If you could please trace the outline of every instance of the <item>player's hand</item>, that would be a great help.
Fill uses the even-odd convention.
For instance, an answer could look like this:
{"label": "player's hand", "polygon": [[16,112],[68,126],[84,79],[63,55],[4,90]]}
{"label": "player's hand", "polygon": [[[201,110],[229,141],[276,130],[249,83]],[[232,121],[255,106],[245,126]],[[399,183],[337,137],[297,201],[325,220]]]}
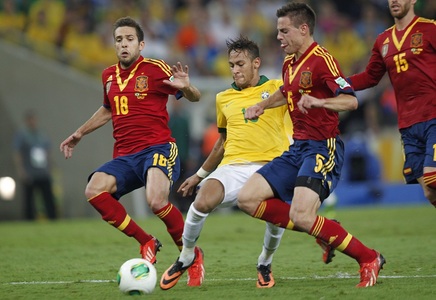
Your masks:
{"label": "player's hand", "polygon": [[82,137],[82,136],[75,132],[66,139],[60,144],[60,151],[64,153],[65,158],[67,159],[72,157],[73,150],[75,146],[79,143]]}
{"label": "player's hand", "polygon": [[307,94],[303,94],[301,98],[298,102],[297,105],[299,109],[303,114],[307,114],[308,113],[308,109],[325,107],[324,106],[325,102],[325,99],[319,99],[315,97],[311,96]]}
{"label": "player's hand", "polygon": [[183,197],[189,196],[193,195],[193,194],[196,189],[197,185],[201,182],[202,178],[200,178],[196,173],[188,178],[182,183],[177,191],[177,192],[182,194]]}
{"label": "player's hand", "polygon": [[247,108],[245,112],[245,118],[249,120],[253,120],[258,119],[258,117],[264,113],[264,109],[259,105],[257,104],[253,106]]}
{"label": "player's hand", "polygon": [[164,80],[163,82],[177,89],[181,90],[185,88],[190,86],[189,73],[189,68],[186,64],[183,69],[181,62],[177,62],[177,64],[172,66],[172,74],[173,74],[170,80]]}

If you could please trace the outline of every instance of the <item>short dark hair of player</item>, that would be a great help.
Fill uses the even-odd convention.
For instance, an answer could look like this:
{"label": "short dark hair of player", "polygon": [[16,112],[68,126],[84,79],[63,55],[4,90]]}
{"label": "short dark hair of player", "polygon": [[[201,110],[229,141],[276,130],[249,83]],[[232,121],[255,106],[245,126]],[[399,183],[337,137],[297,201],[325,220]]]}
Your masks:
{"label": "short dark hair of player", "polygon": [[230,39],[226,40],[226,42],[228,50],[228,55],[229,55],[231,51],[241,52],[246,51],[251,59],[253,60],[259,57],[260,57],[260,53],[259,46],[253,41],[242,35],[239,38],[235,39]]}
{"label": "short dark hair of player", "polygon": [[115,30],[120,27],[130,27],[135,28],[138,40],[140,42],[144,40],[144,32],[141,26],[132,18],[128,16],[127,17],[123,17],[118,19],[113,25],[113,34],[115,38]]}
{"label": "short dark hair of player", "polygon": [[313,35],[315,26],[316,19],[316,15],[313,9],[309,5],[305,3],[292,2],[283,6],[277,10],[276,14],[277,18],[284,17],[288,16],[292,21],[294,26],[298,27],[303,24],[309,25],[310,35]]}

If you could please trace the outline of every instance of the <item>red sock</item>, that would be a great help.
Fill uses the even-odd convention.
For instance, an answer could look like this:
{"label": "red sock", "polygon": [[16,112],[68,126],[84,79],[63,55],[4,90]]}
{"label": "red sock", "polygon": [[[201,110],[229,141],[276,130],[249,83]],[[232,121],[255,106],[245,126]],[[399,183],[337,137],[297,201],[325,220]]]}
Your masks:
{"label": "red sock", "polygon": [[173,240],[181,251],[183,245],[182,240],[182,235],[184,226],[184,222],[183,217],[180,211],[174,206],[170,202],[166,206],[159,210],[153,213],[158,217],[165,223],[168,232],[171,236]]}
{"label": "red sock", "polygon": [[424,184],[433,189],[436,189],[436,171],[434,172],[428,172],[423,174],[423,178]]}
{"label": "red sock", "polygon": [[152,238],[152,236],[148,234],[140,227],[135,223],[127,213],[124,207],[114,198],[108,192],[104,192],[88,200],[89,203],[102,215],[102,219],[106,221],[111,225],[115,227],[121,231],[128,236],[133,237],[142,245],[144,244]]}
{"label": "red sock", "polygon": [[272,199],[265,200],[260,203],[252,217],[264,220],[283,228],[289,229],[293,229],[294,225],[289,216],[290,206],[289,204],[279,199],[275,198],[270,198]]}
{"label": "red sock", "polygon": [[358,263],[367,263],[373,261],[375,258],[375,251],[367,247],[349,233],[338,223],[325,218],[326,217],[318,216],[317,217],[309,233],[313,236],[320,239],[329,244],[336,249],[353,258],[357,260]]}

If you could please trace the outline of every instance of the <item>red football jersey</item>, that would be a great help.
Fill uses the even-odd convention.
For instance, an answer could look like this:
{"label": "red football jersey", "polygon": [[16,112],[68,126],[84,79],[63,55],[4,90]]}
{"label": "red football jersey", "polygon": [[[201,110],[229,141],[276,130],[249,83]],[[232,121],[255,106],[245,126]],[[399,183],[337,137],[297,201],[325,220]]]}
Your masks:
{"label": "red football jersey", "polygon": [[415,17],[405,30],[398,31],[395,25],[382,33],[376,38],[371,57],[365,71],[350,77],[351,82],[355,90],[365,89],[377,85],[387,70],[395,93],[398,112],[398,128],[406,128],[414,124],[436,118],[436,21]]}
{"label": "red football jersey", "polygon": [[113,132],[113,136],[115,140],[114,149],[114,157],[135,153],[153,145],[163,144],[176,141],[171,136],[171,132],[168,123],[169,117],[166,106],[169,94],[177,94],[177,90],[164,83],[163,80],[171,78],[172,74],[170,66],[161,60],[144,58],[141,56],[130,68],[125,70],[120,67],[119,63],[104,70],[102,74],[102,79],[104,91],[104,106],[111,109],[112,113]]}
{"label": "red football jersey", "polygon": [[323,48],[314,42],[300,58],[296,62],[294,55],[287,56],[284,62],[282,72],[284,85],[280,90],[287,100],[290,114],[294,128],[293,139],[300,139],[323,140],[330,138],[334,138],[340,133],[338,128],[339,120],[338,113],[324,108],[319,108],[309,109],[308,114],[304,114],[297,108],[297,103],[300,99],[302,94],[308,94],[317,98],[325,98],[334,97],[341,93],[351,94],[354,95],[354,91],[344,78],[336,60]]}

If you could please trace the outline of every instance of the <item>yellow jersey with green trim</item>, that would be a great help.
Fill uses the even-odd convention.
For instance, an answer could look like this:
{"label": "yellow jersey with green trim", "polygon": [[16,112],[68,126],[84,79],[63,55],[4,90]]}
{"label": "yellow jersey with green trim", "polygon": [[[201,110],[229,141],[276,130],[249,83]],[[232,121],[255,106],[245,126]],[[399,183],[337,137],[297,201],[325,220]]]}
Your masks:
{"label": "yellow jersey with green trim", "polygon": [[266,76],[261,76],[259,83],[255,86],[240,90],[232,83],[232,88],[218,93],[216,97],[217,125],[219,132],[225,131],[227,135],[224,145],[224,156],[219,166],[230,164],[241,164],[255,162],[267,162],[280,155],[289,148],[290,142],[292,135],[292,123],[288,114],[286,105],[270,109],[266,109],[262,117],[255,120],[249,120],[244,117],[246,109],[267,98],[271,95],[284,83],[280,80],[275,79],[269,80]]}

